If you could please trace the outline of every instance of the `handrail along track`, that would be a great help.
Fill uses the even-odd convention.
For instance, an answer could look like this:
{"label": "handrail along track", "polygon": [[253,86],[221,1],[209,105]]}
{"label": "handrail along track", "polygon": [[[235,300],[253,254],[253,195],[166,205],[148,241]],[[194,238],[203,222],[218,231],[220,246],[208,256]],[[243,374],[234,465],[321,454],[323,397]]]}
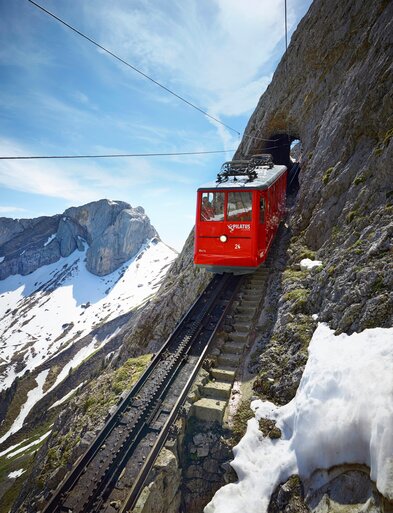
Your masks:
{"label": "handrail along track", "polygon": [[[107,513],[119,511],[110,505],[114,502],[122,506],[121,512],[125,512],[134,505],[151,468],[187,395],[189,389],[201,365],[211,340],[232,301],[243,277],[225,274],[214,276],[209,284],[185,315],[124,400],[120,404],[96,438],[55,492],[55,494],[45,508],[43,513],[91,513],[101,511]],[[122,480],[126,483],[121,485]]]}

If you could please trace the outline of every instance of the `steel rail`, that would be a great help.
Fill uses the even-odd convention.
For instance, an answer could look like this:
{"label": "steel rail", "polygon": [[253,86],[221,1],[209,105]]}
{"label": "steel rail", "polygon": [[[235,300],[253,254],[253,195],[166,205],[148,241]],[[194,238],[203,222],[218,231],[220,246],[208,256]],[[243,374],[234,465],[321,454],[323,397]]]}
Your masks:
{"label": "steel rail", "polygon": [[174,406],[171,413],[161,431],[154,446],[145,462],[124,503],[118,513],[125,513],[131,510],[136,504],[148,476],[160,451],[165,443],[167,439],[170,429],[176,420],[187,397],[189,391],[197,375],[208,352],[212,341],[233,302],[235,296],[243,277],[237,276],[233,278],[235,282],[235,287],[212,332],[207,342],[200,355],[196,364]]}
{"label": "steel rail", "polygon": [[[45,508],[43,513],[54,513],[58,511],[62,511],[61,506],[69,493],[77,484],[89,465],[98,454],[104,443],[112,433],[116,429],[121,425],[122,418],[132,406],[132,402],[138,394],[143,391],[143,386],[151,379],[154,390],[151,400],[145,404],[139,415],[134,415],[130,433],[122,439],[121,443],[114,456],[112,452],[108,457],[109,462],[95,485],[93,496],[88,496],[87,503],[80,504],[80,511],[92,511],[93,503],[97,503],[97,496],[102,497],[101,503],[109,485],[115,483],[126,462],[141,436],[147,422],[158,408],[163,395],[175,378],[181,366],[181,359],[190,349],[196,335],[200,330],[207,312],[213,308],[215,303],[229,281],[228,275],[215,276],[210,283],[184,316],[158,353],[154,357],[149,366],[139,379],[127,397],[123,399],[114,413],[100,432],[93,443],[81,457],[65,480],[59,486],[55,494]],[[158,368],[160,372],[158,379],[154,375]],[[108,481],[108,472],[113,470],[110,477]],[[127,449],[123,451],[125,445],[129,445]],[[182,336],[185,329],[186,333]]]}

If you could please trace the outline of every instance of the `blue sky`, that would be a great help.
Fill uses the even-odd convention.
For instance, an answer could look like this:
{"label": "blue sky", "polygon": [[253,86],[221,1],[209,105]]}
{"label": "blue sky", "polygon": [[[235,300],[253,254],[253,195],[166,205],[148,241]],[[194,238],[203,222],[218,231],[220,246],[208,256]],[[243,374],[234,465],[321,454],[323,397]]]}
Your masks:
{"label": "blue sky", "polygon": [[[93,46],[39,10],[26,0],[0,0],[0,156],[26,155],[179,152],[236,149],[240,139],[237,135],[194,110]],[[242,133],[259,98],[266,88],[284,51],[284,0],[82,0],[40,0],[41,5],[155,79]],[[127,201],[133,206],[142,205],[164,241],[180,250],[194,222],[195,192],[198,185],[214,178],[222,162],[233,157],[230,152],[218,155],[119,159],[0,161],[0,216],[19,218],[61,213],[65,208],[104,198]],[[290,34],[308,9],[311,0],[287,0]]]}

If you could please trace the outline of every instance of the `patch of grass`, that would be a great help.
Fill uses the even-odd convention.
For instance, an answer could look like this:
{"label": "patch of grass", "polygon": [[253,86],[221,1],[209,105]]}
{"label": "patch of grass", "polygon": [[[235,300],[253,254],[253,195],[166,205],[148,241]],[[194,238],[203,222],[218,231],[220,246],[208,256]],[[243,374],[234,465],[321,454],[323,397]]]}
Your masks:
{"label": "patch of grass", "polygon": [[48,374],[43,387],[43,391],[46,392],[50,389],[51,386],[55,383],[56,379],[60,372],[62,368],[58,365],[53,365],[55,366],[51,367]]}
{"label": "patch of grass", "polygon": [[374,148],[373,153],[376,156],[380,156],[388,145],[390,141],[393,136],[393,128],[389,130],[388,130],[381,139],[378,143],[376,147]]}
{"label": "patch of grass", "polygon": [[371,289],[373,294],[377,294],[383,291],[386,287],[384,283],[383,278],[380,276],[378,276],[374,282]]}
{"label": "patch of grass", "polygon": [[284,294],[283,299],[292,303],[291,310],[294,313],[305,313],[307,310],[307,304],[309,293],[307,289],[302,288],[298,288],[288,292]]}
{"label": "patch of grass", "polygon": [[0,513],[9,513],[12,506],[18,497],[24,483],[24,474],[16,479],[9,489],[5,492],[1,498],[0,505]]}
{"label": "patch of grass", "polygon": [[333,265],[327,268],[327,272],[329,276],[329,277],[333,276],[336,270],[336,266]]}
{"label": "patch of grass", "polygon": [[304,279],[308,276],[308,271],[294,270],[290,268],[288,268],[284,271],[283,276],[283,282],[292,282],[301,281]]}
{"label": "patch of grass", "polygon": [[28,375],[17,380],[17,386],[16,391],[12,400],[9,407],[6,418],[1,425],[0,430],[0,436],[7,432],[18,415],[23,405],[27,399],[28,392],[33,389],[36,388],[37,384],[33,376]]}
{"label": "patch of grass", "polygon": [[116,393],[121,393],[126,390],[131,388],[138,379],[147,366],[151,360],[151,354],[146,354],[141,356],[133,358],[128,359],[121,368],[120,368],[115,372],[112,383],[112,390]]}
{"label": "patch of grass", "polygon": [[325,186],[326,185],[327,185],[330,180],[332,174],[334,170],[334,167],[329,167],[325,172],[323,176],[322,180]]}
{"label": "patch of grass", "polygon": [[268,380],[267,375],[267,371],[261,371],[258,375],[254,382],[253,387],[253,389],[264,396],[268,396],[271,386],[271,382]]}
{"label": "patch of grass", "polygon": [[357,210],[353,210],[348,213],[346,217],[346,223],[349,224],[357,217],[358,217],[359,214]]}
{"label": "patch of grass", "polygon": [[300,247],[296,253],[296,256],[299,261],[303,259],[310,258],[308,259],[314,260],[316,252],[304,246],[301,247],[301,249]]}
{"label": "patch of grass", "polygon": [[307,290],[303,288],[299,288],[288,292],[284,294],[283,299],[286,301],[296,301],[301,300],[305,298],[307,298],[308,294]]}
{"label": "patch of grass", "polygon": [[282,434],[280,429],[276,426],[276,422],[273,420],[263,418],[259,420],[259,428],[262,433],[265,437],[267,436],[272,439],[276,439],[281,437]]}
{"label": "patch of grass", "polygon": [[340,230],[338,226],[334,226],[332,230],[332,238],[335,239],[337,238],[340,232]]}
{"label": "patch of grass", "polygon": [[315,324],[311,317],[306,315],[302,315],[297,318],[295,322],[288,323],[287,328],[287,336],[291,337],[295,341],[300,342],[301,346],[301,351],[307,354],[308,347],[312,337],[315,328]]}
{"label": "patch of grass", "polygon": [[367,178],[362,174],[361,174],[354,179],[353,184],[356,185],[356,186],[366,182]]}
{"label": "patch of grass", "polygon": [[253,411],[251,410],[249,401],[242,401],[233,419],[233,437],[236,443],[239,442],[246,432],[248,419],[249,420],[255,416]]}

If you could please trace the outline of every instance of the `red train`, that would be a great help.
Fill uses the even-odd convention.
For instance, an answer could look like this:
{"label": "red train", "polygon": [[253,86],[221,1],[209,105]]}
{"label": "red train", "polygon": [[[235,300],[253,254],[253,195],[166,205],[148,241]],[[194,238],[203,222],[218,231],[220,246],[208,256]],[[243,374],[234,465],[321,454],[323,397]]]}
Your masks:
{"label": "red train", "polygon": [[216,181],[198,188],[194,254],[194,264],[216,273],[230,272],[236,274],[243,274],[255,271],[265,260],[280,222],[283,217],[285,208],[287,177],[287,167],[282,165],[274,165],[270,154],[254,155],[250,160],[228,162],[223,165]]}

